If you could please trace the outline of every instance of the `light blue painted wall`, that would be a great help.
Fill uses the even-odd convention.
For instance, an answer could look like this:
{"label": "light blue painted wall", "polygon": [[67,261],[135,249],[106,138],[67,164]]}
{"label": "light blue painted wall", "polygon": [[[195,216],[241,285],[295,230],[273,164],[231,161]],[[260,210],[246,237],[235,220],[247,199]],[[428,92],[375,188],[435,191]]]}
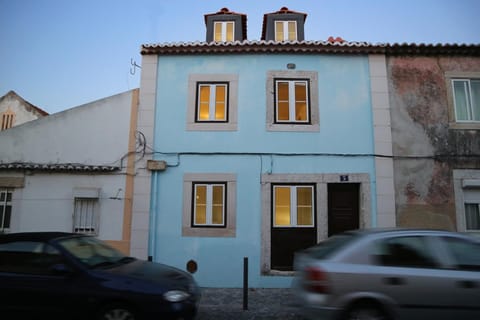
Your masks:
{"label": "light blue painted wall", "polygon": [[[193,259],[198,262],[199,269],[195,276],[201,286],[228,287],[242,287],[243,257],[249,257],[250,287],[284,287],[290,285],[291,277],[260,276],[261,232],[261,206],[260,177],[262,173],[363,173],[371,175],[372,203],[376,203],[374,157],[312,156],[262,156],[258,154],[281,153],[304,154],[373,154],[373,136],[368,56],[296,55],[232,55],[160,56],[158,63],[158,72],[154,147],[155,159],[164,160],[170,165],[165,172],[153,173],[152,214],[154,218],[151,227],[152,240],[150,249],[155,259],[184,269],[187,261]],[[183,174],[188,173],[216,173],[235,173],[237,177],[237,225],[235,238],[181,237],[183,201]],[[319,87],[320,132],[266,132],[266,71],[285,70],[287,63],[295,63],[297,71],[317,71]],[[216,73],[239,74],[238,130],[233,132],[186,131],[188,75],[203,73]],[[204,153],[235,153],[235,155],[194,155],[182,153]],[[372,204],[372,215],[376,214]]]}

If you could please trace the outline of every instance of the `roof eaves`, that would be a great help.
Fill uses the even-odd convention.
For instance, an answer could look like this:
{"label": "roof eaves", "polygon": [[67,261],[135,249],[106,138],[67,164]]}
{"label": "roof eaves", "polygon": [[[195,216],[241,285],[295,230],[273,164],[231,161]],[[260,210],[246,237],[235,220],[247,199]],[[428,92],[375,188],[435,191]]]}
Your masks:
{"label": "roof eaves", "polygon": [[95,165],[88,165],[71,163],[57,164],[26,163],[21,163],[18,162],[14,163],[0,163],[0,171],[8,171],[29,170],[33,171],[54,172],[75,172],[79,173],[94,172],[112,172],[120,170],[120,167],[115,166]]}

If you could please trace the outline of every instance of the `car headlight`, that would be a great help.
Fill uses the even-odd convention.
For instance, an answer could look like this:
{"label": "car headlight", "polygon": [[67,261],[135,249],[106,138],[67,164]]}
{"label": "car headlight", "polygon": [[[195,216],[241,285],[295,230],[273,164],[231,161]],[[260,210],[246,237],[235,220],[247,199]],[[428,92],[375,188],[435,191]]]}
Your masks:
{"label": "car headlight", "polygon": [[179,302],[184,300],[188,298],[190,295],[189,293],[179,290],[173,290],[167,292],[163,295],[165,299],[166,300],[170,302]]}

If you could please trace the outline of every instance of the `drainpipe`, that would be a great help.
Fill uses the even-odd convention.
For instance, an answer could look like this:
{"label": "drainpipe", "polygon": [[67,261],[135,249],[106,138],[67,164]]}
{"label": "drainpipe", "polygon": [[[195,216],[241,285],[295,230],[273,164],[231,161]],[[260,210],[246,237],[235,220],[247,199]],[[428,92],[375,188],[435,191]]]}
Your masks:
{"label": "drainpipe", "polygon": [[152,171],[151,174],[151,196],[149,218],[149,232],[148,239],[149,243],[148,248],[148,260],[153,262],[156,249],[156,243],[157,225],[156,221],[157,205],[157,200],[158,172]]}

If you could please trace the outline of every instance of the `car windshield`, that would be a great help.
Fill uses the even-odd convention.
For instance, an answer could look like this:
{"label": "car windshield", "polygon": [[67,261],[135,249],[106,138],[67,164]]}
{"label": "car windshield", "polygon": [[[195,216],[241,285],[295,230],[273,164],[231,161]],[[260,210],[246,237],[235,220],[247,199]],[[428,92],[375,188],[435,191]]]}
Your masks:
{"label": "car windshield", "polygon": [[345,233],[339,234],[331,237],[304,251],[312,257],[318,259],[323,259],[328,257],[332,253],[344,246],[353,241],[359,237],[359,235],[352,233]]}
{"label": "car windshield", "polygon": [[127,256],[103,242],[93,237],[86,236],[84,237],[80,237],[66,238],[58,241],[58,244],[81,262],[91,268],[109,267],[133,261],[135,259]]}

